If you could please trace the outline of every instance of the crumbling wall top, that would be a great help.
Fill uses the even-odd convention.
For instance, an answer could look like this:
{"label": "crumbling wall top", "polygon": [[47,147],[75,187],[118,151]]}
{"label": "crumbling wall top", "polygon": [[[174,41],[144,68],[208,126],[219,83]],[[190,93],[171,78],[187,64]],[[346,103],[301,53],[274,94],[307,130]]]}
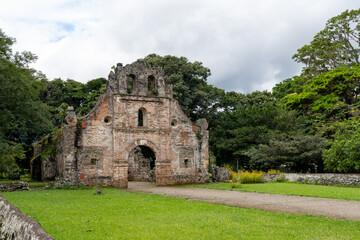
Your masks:
{"label": "crumbling wall top", "polygon": [[169,79],[161,68],[152,68],[148,66],[144,60],[140,59],[135,62],[131,64],[124,66],[120,63],[117,64],[115,71],[111,71],[109,75],[107,87],[107,94],[111,95],[115,94],[128,95],[142,96],[157,97],[172,97],[172,87],[170,83]]}

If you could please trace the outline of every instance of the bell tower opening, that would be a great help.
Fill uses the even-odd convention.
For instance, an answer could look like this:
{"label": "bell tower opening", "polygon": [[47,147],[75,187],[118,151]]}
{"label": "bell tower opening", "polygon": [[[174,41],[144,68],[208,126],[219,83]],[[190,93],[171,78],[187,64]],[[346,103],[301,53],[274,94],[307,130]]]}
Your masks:
{"label": "bell tower opening", "polygon": [[129,94],[133,93],[135,86],[135,75],[131,74],[129,75],[128,75],[126,83],[127,83],[127,89],[126,89],[128,94]]}
{"label": "bell tower opening", "polygon": [[150,75],[150,77],[149,75],[147,80],[148,88],[148,92],[150,95],[155,94],[156,94],[157,91],[155,87],[155,80],[154,76]]}

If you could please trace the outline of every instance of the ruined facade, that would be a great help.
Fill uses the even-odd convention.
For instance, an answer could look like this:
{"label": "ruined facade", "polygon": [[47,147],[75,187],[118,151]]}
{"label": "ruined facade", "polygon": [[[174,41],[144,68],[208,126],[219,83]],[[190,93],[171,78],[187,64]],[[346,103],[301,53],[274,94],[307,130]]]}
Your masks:
{"label": "ruined facade", "polygon": [[55,163],[51,169],[46,170],[46,166],[42,166],[46,172],[54,172],[55,178],[69,184],[95,185],[97,175],[99,185],[108,186],[127,187],[128,180],[149,181],[155,180],[158,186],[183,183],[202,182],[208,182],[208,138],[207,123],[205,119],[200,119],[194,124],[183,112],[179,104],[173,97],[172,86],[161,68],[149,68],[143,60],[139,60],[129,65],[118,64],[114,72],[110,72],[105,94],[100,97],[96,105],[89,114],[78,121],[73,109],[69,108],[61,138],[57,144]]}

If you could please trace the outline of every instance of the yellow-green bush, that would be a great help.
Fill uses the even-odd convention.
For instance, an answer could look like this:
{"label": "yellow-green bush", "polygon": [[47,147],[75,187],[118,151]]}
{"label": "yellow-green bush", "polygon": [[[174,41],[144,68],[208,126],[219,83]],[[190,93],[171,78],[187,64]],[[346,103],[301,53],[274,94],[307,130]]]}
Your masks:
{"label": "yellow-green bush", "polygon": [[229,166],[224,166],[229,170],[231,178],[230,183],[231,187],[234,188],[239,187],[240,184],[251,183],[263,183],[264,181],[264,175],[269,174],[280,174],[282,173],[278,170],[274,170],[272,169],[267,172],[252,170],[254,171],[241,171],[237,172],[232,170],[233,169]]}
{"label": "yellow-green bush", "polygon": [[244,183],[263,183],[264,181],[263,175],[266,173],[259,171],[251,171],[253,172],[247,171],[242,171],[244,172],[240,172],[237,174],[239,179],[239,182]]}

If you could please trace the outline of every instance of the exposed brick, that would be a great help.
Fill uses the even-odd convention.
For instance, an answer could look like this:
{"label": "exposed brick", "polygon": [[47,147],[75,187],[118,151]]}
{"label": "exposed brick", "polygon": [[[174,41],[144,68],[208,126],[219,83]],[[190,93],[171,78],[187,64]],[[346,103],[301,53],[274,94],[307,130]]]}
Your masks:
{"label": "exposed brick", "polygon": [[[58,144],[56,160],[57,164],[57,177],[70,184],[94,185],[98,174],[99,184],[106,186],[127,187],[128,179],[147,180],[155,179],[157,185],[164,185],[195,182],[208,182],[208,138],[207,123],[205,119],[199,120],[194,124],[183,112],[177,101],[173,99],[172,87],[168,78],[160,68],[149,68],[142,59],[132,64],[124,67],[119,63],[114,72],[110,72],[106,93],[99,98],[97,103],[90,113],[83,119],[79,132],[70,121],[64,131],[62,142]],[[156,158],[154,162],[149,161],[148,152],[139,151],[139,146],[149,149],[153,152]],[[148,79],[152,80],[151,85],[153,89],[148,88]],[[198,136],[197,132],[201,133],[201,140]],[[132,81],[132,87],[128,84]]]}

